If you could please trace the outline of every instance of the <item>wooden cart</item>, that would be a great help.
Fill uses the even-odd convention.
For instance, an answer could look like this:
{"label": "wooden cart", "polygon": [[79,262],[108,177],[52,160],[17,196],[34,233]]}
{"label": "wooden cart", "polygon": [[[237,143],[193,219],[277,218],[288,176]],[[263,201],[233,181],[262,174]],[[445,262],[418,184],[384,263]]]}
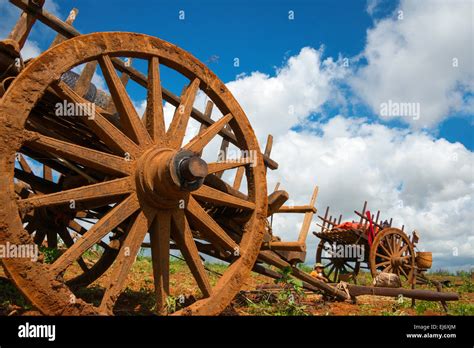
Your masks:
{"label": "wooden cart", "polygon": [[[316,254],[316,262],[324,264],[326,275],[332,283],[342,280],[357,282],[357,276],[361,268],[370,270],[372,276],[376,277],[379,272],[384,272],[397,274],[403,282],[413,284],[415,275],[417,270],[415,249],[417,240],[416,233],[409,237],[404,231],[404,225],[400,229],[392,226],[393,219],[385,220],[381,219],[379,211],[374,215],[367,212],[367,202],[365,202],[361,212],[355,211],[360,219],[356,222],[342,223],[342,215],[334,219],[327,208],[324,216],[319,216],[321,223],[319,232],[313,232],[320,240]],[[373,228],[373,241],[369,236],[371,223]]]}

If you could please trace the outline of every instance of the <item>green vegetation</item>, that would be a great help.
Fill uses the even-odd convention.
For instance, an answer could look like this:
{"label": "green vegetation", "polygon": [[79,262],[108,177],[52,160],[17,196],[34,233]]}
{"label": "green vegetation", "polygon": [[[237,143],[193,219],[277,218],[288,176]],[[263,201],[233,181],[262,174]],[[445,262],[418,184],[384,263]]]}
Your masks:
{"label": "green vegetation", "polygon": [[55,248],[51,248],[43,246],[40,246],[39,249],[42,254],[43,254],[44,258],[44,263],[51,264],[61,255],[59,249]]}
{"label": "green vegetation", "polygon": [[1,287],[0,296],[0,315],[8,315],[15,307],[21,308],[21,310],[30,310],[31,306],[25,298],[17,288],[11,282],[4,278],[0,278],[0,289]]}
{"label": "green vegetation", "polygon": [[454,306],[450,307],[448,313],[452,315],[465,316],[474,316],[474,304],[472,303],[458,303]]}
{"label": "green vegetation", "polygon": [[464,276],[462,277],[463,283],[458,287],[458,291],[463,292],[471,293],[474,292],[474,285],[470,276]]}
{"label": "green vegetation", "polygon": [[311,273],[313,269],[314,268],[309,265],[303,264],[301,263],[297,265],[297,269],[298,268],[303,271],[307,273]]}
{"label": "green vegetation", "polygon": [[301,282],[291,277],[291,269],[289,267],[279,271],[281,278],[274,281],[275,283],[280,285],[283,287],[276,296],[273,294],[268,293],[258,303],[246,298],[250,310],[250,314],[256,315],[283,316],[304,316],[309,315],[306,310],[306,306],[301,304],[301,300],[305,297]]}

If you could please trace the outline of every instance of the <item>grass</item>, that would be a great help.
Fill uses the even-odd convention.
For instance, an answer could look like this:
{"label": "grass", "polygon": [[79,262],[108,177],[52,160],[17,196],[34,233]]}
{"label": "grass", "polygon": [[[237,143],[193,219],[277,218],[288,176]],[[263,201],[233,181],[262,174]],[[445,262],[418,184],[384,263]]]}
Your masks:
{"label": "grass", "polygon": [[458,291],[462,292],[473,293],[474,291],[474,285],[471,278],[467,276],[463,276],[462,278],[463,284],[458,287]]}
{"label": "grass", "polygon": [[39,250],[42,253],[44,258],[44,262],[48,264],[52,264],[61,254],[60,250],[56,248],[52,248],[41,246],[40,245]]}
{"label": "grass", "polygon": [[[282,276],[281,280],[277,281],[282,287],[278,292],[263,292],[262,296],[247,298],[243,303],[237,305],[241,314],[277,316],[298,316],[314,314],[324,315],[317,304],[312,304],[310,295],[306,296],[302,289],[302,283],[291,276],[287,269],[279,271]],[[116,314],[125,315],[146,315],[154,313],[155,297],[153,286],[153,271],[151,258],[142,251],[138,255],[129,278],[130,282],[123,295],[118,298]],[[402,302],[389,300],[366,300],[354,306],[349,305],[341,307],[334,303],[324,301],[324,308],[327,308],[326,314],[339,313],[350,315],[376,315],[391,316],[441,314],[445,314],[440,302],[434,302],[417,300],[415,307],[411,309],[411,299],[405,298]],[[167,311],[171,313],[194,301],[193,296],[200,296],[199,289],[185,261],[170,256],[170,273],[175,276],[171,278],[171,285],[174,296],[169,296],[166,301]],[[451,286],[442,290],[460,293],[460,301],[448,302],[448,315],[470,316],[474,315],[474,306],[472,294],[474,290],[474,285],[469,272],[462,271],[454,273],[441,270],[428,274],[435,279],[440,280],[447,279],[451,280]],[[7,315],[16,309],[20,312],[32,309],[30,305],[12,283],[5,278],[0,278],[0,315]],[[78,297],[98,306],[104,291],[103,284],[94,284],[77,292]],[[210,282],[214,286],[219,278],[219,274],[223,274],[228,266],[223,263],[215,263],[205,262],[206,269],[210,270],[209,275]],[[372,279],[370,272],[360,271],[358,278],[358,284],[371,285]],[[58,256],[55,250],[43,248],[44,261],[49,263],[53,262]],[[248,289],[253,289],[255,284],[268,283],[270,280],[254,273]],[[312,270],[311,266],[302,264],[297,267],[307,273]],[[85,256],[91,260],[97,260],[97,250]],[[433,287],[422,286],[418,288],[434,290]]]}
{"label": "grass", "polygon": [[1,287],[0,296],[0,315],[8,315],[11,311],[13,307],[20,307],[25,310],[31,310],[32,308],[30,304],[16,287],[9,281],[5,278],[0,278],[0,289]]}
{"label": "grass", "polygon": [[309,315],[306,306],[301,304],[301,301],[306,297],[300,282],[290,276],[291,270],[290,268],[286,268],[278,272],[283,276],[279,279],[275,280],[275,283],[281,285],[281,290],[276,294],[267,293],[257,302],[246,298],[250,315],[251,314],[261,316],[305,316]]}

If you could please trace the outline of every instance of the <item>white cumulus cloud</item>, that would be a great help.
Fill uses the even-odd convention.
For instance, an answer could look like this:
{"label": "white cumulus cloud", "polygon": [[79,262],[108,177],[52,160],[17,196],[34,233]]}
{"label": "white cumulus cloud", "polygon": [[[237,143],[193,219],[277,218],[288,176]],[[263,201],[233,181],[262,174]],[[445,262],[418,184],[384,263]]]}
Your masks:
{"label": "white cumulus cloud", "polygon": [[[436,0],[428,1],[410,1],[402,0],[391,17],[376,21],[375,26],[367,31],[366,46],[359,58],[365,58],[367,62],[349,81],[355,92],[371,107],[376,114],[380,114],[381,104],[390,101],[397,103],[420,103],[420,117],[405,117],[401,119],[418,129],[434,127],[451,114],[456,112],[473,113],[473,98],[465,95],[474,91],[474,36],[472,23],[473,17],[473,2],[469,0],[443,1]],[[379,1],[368,1],[368,10],[371,14]]]}

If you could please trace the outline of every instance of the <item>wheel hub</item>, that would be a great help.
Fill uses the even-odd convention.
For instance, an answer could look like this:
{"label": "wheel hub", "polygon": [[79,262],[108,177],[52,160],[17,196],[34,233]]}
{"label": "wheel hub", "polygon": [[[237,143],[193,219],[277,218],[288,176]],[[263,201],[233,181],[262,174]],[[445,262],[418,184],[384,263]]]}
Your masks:
{"label": "wheel hub", "polygon": [[138,161],[136,176],[137,190],[140,198],[150,205],[160,209],[167,209],[176,208],[189,197],[189,193],[198,189],[202,186],[204,180],[208,173],[208,168],[207,163],[194,153],[189,151],[183,150],[178,151],[168,148],[153,148],[145,153]]}
{"label": "wheel hub", "polygon": [[404,266],[402,265],[406,262],[405,261],[402,257],[394,257],[393,259],[392,257],[391,263],[392,267],[398,268],[396,267]]}

